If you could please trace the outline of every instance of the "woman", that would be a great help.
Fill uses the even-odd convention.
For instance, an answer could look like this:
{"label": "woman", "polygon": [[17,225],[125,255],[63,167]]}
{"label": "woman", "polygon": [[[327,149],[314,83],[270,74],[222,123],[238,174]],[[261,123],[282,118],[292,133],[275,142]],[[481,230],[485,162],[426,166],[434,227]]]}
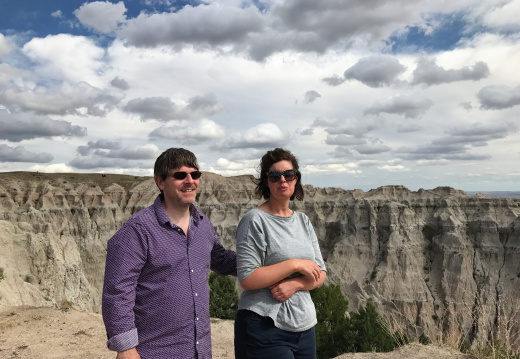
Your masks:
{"label": "woman", "polygon": [[326,277],[325,267],[314,230],[308,217],[304,213],[292,211],[289,207],[290,200],[296,199],[302,200],[304,195],[298,163],[293,154],[285,149],[277,148],[263,155],[260,165],[260,177],[257,181],[256,193],[267,200],[258,207],[250,211],[242,218],[237,229],[237,270],[240,283],[243,289],[235,322],[235,357],[239,359],[266,358],[271,359],[316,358],[316,344],[314,327],[316,323],[316,313],[309,291],[321,285]]}

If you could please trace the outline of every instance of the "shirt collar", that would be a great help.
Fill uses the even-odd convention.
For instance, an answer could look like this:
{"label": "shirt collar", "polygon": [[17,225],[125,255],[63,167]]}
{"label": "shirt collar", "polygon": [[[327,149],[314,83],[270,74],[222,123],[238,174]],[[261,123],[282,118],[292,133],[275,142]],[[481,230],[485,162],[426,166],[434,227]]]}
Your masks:
{"label": "shirt collar", "polygon": [[[164,209],[162,205],[163,195],[159,194],[155,200],[153,206],[154,209],[159,222],[162,224],[171,223],[171,222]],[[194,204],[191,204],[189,208],[190,211],[191,223],[198,227],[198,223],[203,220],[203,215]]]}

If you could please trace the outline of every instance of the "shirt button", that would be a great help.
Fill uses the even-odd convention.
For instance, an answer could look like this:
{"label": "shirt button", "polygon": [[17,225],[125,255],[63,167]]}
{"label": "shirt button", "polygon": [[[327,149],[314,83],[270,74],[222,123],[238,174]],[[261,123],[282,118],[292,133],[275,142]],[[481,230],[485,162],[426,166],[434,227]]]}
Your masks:
{"label": "shirt button", "polygon": [[198,293],[194,293],[195,296],[198,296]]}
{"label": "shirt button", "polygon": [[191,270],[192,274],[194,271],[192,268]]}
{"label": "shirt button", "polygon": [[197,322],[199,319],[197,316],[196,318]]}
{"label": "shirt button", "polygon": [[197,340],[196,344],[198,345],[199,343]]}

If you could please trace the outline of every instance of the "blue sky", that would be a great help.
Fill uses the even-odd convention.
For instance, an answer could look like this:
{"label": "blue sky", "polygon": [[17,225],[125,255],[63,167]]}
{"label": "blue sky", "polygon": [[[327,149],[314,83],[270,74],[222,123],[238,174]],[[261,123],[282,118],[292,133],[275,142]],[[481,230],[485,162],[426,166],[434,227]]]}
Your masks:
{"label": "blue sky", "polygon": [[274,147],[287,147],[299,158],[306,184],[368,190],[385,185],[403,185],[412,190],[449,186],[469,191],[518,190],[520,182],[519,157],[520,76],[517,65],[520,59],[520,0],[503,0],[485,3],[479,0],[445,1],[330,1],[248,1],[228,0],[197,2],[168,0],[80,1],[0,0],[0,171],[93,172],[152,175],[153,162],[160,152],[170,147],[188,147],[198,156],[202,169],[227,176],[256,173],[259,157]]}

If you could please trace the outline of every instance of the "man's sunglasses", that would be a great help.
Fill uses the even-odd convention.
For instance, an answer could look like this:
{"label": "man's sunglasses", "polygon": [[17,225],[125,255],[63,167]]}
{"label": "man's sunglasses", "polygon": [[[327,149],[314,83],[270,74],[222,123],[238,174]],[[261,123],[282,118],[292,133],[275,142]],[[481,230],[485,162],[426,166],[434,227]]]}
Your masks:
{"label": "man's sunglasses", "polygon": [[292,181],[296,179],[296,174],[295,170],[287,170],[283,172],[274,171],[268,172],[267,175],[269,181],[275,183],[279,181],[280,181],[282,174],[287,182],[288,182]]}
{"label": "man's sunglasses", "polygon": [[190,173],[189,173],[182,171],[178,171],[180,172],[175,172],[172,174],[171,175],[174,179],[179,180],[184,180],[187,176],[189,174],[193,180],[196,180],[200,178],[202,174],[200,171],[194,171]]}

